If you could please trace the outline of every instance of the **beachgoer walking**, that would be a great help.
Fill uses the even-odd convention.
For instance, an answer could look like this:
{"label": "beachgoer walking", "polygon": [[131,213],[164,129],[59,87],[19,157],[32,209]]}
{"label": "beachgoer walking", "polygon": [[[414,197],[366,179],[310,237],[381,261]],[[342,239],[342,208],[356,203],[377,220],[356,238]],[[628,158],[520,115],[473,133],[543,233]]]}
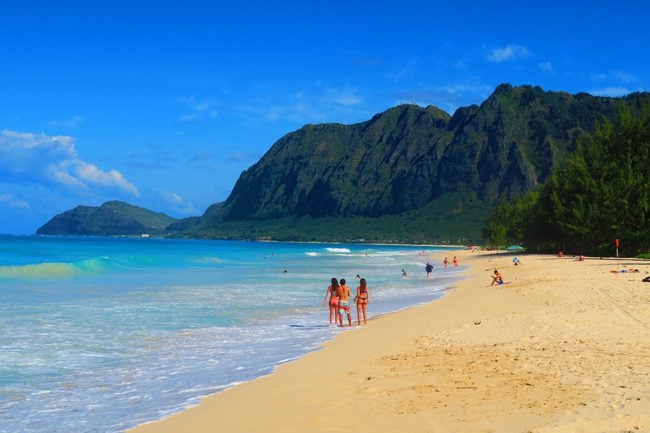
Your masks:
{"label": "beachgoer walking", "polygon": [[360,279],[360,284],[357,288],[357,294],[354,299],[355,299],[357,307],[357,313],[358,325],[362,324],[361,323],[361,315],[363,315],[364,325],[367,324],[367,305],[369,301],[369,290],[367,286],[365,278]]}
{"label": "beachgoer walking", "polygon": [[434,266],[429,263],[427,263],[425,267],[425,271],[426,271],[427,278],[431,278],[432,271]]}
{"label": "beachgoer walking", "polygon": [[350,294],[350,290],[346,283],[346,279],[340,279],[340,285],[337,290],[338,296],[338,312],[339,324],[342,328],[343,324],[343,314],[347,315],[348,322],[348,326],[351,326],[351,315],[349,301]]}
{"label": "beachgoer walking", "polygon": [[447,257],[445,257],[443,261],[444,268],[447,268],[449,262]]}
{"label": "beachgoer walking", "polygon": [[504,284],[503,278],[501,274],[495,268],[494,273],[494,274],[492,277],[492,281],[491,286],[495,284],[500,285]]}
{"label": "beachgoer walking", "polygon": [[338,305],[339,299],[338,294],[339,284],[337,278],[331,278],[331,285],[327,289],[325,296],[322,303],[325,304],[329,297],[328,306],[329,304],[329,321],[330,325],[338,323]]}
{"label": "beachgoer walking", "polygon": [[455,255],[453,258],[453,261],[454,267],[458,267],[458,263],[459,263],[458,259]]}

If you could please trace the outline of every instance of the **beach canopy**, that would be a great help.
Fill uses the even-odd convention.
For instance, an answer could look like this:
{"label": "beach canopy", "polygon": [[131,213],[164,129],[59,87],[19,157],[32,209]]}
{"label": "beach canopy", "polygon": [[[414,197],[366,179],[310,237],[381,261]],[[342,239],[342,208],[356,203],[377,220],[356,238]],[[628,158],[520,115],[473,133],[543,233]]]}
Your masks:
{"label": "beach canopy", "polygon": [[524,248],[518,245],[511,245],[506,248],[506,250],[511,251],[519,251],[524,250]]}

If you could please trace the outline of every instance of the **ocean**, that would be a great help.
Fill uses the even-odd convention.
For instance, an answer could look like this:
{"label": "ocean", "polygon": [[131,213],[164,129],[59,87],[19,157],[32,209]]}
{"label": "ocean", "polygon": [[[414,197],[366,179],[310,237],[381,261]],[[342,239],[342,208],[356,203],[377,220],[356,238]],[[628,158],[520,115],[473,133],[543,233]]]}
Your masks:
{"label": "ocean", "polygon": [[[461,277],[462,267],[446,269],[434,261],[433,278],[426,278],[424,266],[434,252],[456,249],[440,247],[183,240],[127,238],[0,236],[0,433],[104,433],[121,432],[142,423],[161,418],[198,403],[202,397],[273,372],[273,368],[315,350],[338,333],[355,331],[330,325],[327,307],[321,304],[331,277],[345,278],[355,294],[358,274],[367,279],[372,297],[367,311],[371,317],[439,299],[452,282]],[[402,268],[410,274],[409,279],[401,279]]]}

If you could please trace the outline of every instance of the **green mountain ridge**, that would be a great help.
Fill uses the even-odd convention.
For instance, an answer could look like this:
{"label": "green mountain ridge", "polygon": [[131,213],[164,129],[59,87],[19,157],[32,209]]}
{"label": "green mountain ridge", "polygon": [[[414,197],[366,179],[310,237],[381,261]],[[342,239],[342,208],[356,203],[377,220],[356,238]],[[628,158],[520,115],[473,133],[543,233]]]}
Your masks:
{"label": "green mountain ridge", "polygon": [[143,208],[119,201],[109,201],[98,207],[86,206],[80,206],[57,215],[37,230],[36,235],[82,235],[101,236],[155,234],[164,234],[166,227],[178,220],[175,218]]}
{"label": "green mountain ridge", "polygon": [[[650,99],[649,93],[635,93],[622,98],[595,97],[585,93],[547,92],[538,87],[502,84],[482,104],[459,108],[452,116],[433,106],[400,105],[378,114],[368,121],[351,125],[331,124],[308,125],[284,136],[254,165],[243,172],[227,199],[210,207],[202,217],[181,223],[189,236],[322,240],[348,240],[358,238],[381,240],[399,239],[407,226],[423,242],[477,241],[481,239],[481,229],[490,211],[500,199],[517,197],[543,183],[576,147],[579,137],[589,133],[605,118],[616,118],[621,100],[639,106]],[[343,236],[345,221],[357,221],[355,235]],[[446,233],[439,233],[440,226],[445,226]]]}
{"label": "green mountain ridge", "polygon": [[[331,123],[305,126],[280,138],[258,162],[243,172],[226,201],[210,205],[203,215],[171,222],[165,229],[176,236],[227,239],[259,239],[325,241],[369,241],[439,243],[479,242],[482,238],[482,229],[491,211],[500,200],[518,197],[546,181],[556,167],[561,166],[575,149],[579,138],[590,133],[605,119],[616,119],[621,101],[637,107],[650,100],[649,93],[635,93],[622,98],[597,97],[584,93],[548,92],[538,87],[501,84],[482,104],[459,108],[452,116],[434,106],[399,105],[376,115],[367,121],[349,125]],[[87,210],[76,208],[81,219]]]}

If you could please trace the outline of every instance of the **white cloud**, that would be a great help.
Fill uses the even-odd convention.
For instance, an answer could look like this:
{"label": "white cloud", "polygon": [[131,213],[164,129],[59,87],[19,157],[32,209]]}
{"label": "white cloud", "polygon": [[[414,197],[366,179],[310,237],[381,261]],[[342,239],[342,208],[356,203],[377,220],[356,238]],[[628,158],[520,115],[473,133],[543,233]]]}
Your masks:
{"label": "white cloud", "polygon": [[48,187],[55,187],[78,193],[91,193],[101,190],[139,197],[140,195],[136,187],[131,183],[119,172],[115,170],[105,171],[96,166],[81,159],[78,155],[73,138],[68,136],[50,136],[43,134],[24,133],[8,130],[0,131],[0,159],[3,163],[0,167],[0,180],[11,183],[29,183]]}
{"label": "white cloud", "polygon": [[336,104],[343,105],[358,105],[363,103],[362,99],[352,94],[342,94],[335,98],[334,101]]}
{"label": "white cloud", "polygon": [[79,115],[75,115],[70,118],[63,120],[54,120],[49,123],[53,126],[63,127],[66,128],[73,129],[79,126],[85,122],[85,118]]}
{"label": "white cloud", "polygon": [[498,63],[506,61],[513,61],[525,58],[531,55],[530,51],[525,47],[521,45],[515,44],[510,44],[508,46],[492,50],[488,57],[490,61]]}
{"label": "white cloud", "polygon": [[626,95],[632,92],[628,89],[623,87],[610,86],[602,88],[589,90],[588,93],[596,96],[617,97]]}
{"label": "white cloud", "polygon": [[30,207],[29,203],[25,201],[17,199],[13,196],[10,194],[0,194],[0,204],[5,204],[11,207],[18,208],[29,209]]}
{"label": "white cloud", "polygon": [[538,64],[539,69],[546,72],[552,72],[554,69],[552,63],[548,61],[544,62],[542,62]]}

